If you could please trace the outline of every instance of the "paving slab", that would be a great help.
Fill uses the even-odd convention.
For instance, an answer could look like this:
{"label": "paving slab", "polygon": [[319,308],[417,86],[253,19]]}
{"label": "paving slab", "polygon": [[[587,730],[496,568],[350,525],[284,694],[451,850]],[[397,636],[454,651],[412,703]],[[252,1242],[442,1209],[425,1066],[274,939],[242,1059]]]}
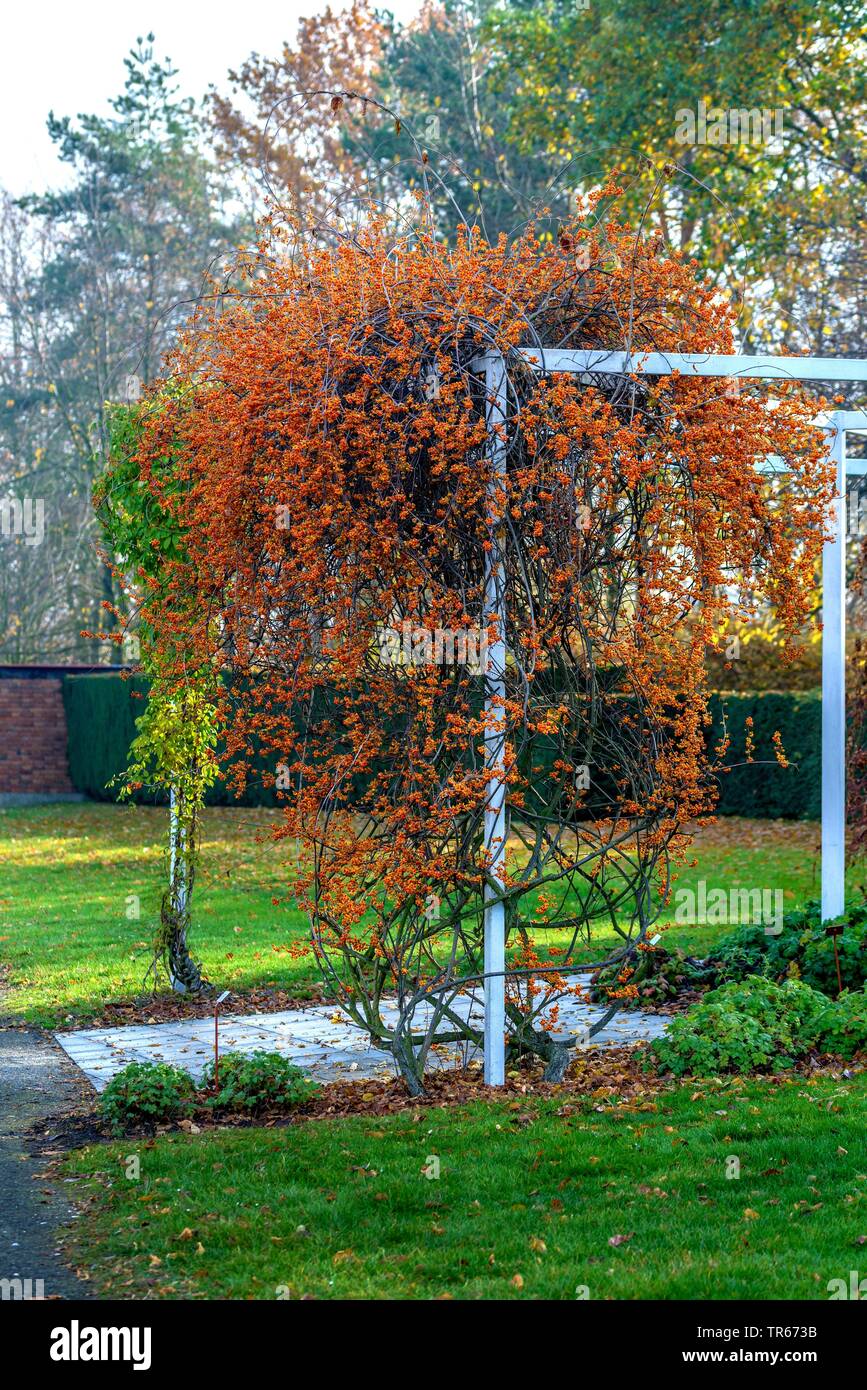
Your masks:
{"label": "paving slab", "polygon": [[[219,1027],[219,1052],[266,1050],[283,1054],[320,1081],[395,1075],[396,1067],[390,1055],[372,1047],[369,1038],[342,1010],[333,1005],[313,1005],[302,1009],[255,1015],[222,1014]],[[172,1022],[55,1033],[56,1040],[98,1092],[129,1062],[160,1061],[184,1067],[197,1081],[214,1053],[214,1020],[199,1018]],[[618,1012],[593,1039],[593,1045],[616,1046],[653,1039],[664,1033],[669,1017],[636,1010]],[[604,1008],[567,996],[559,1001],[557,1022],[552,1036],[585,1032],[605,1013]],[[432,1067],[456,1067],[481,1057],[480,1049],[443,1045],[431,1050]],[[482,1000],[462,995],[451,1004],[460,1015],[482,1023]],[[382,1011],[384,1020],[391,1025],[398,1017],[397,1001],[385,1001]],[[414,1015],[415,1026],[423,1027],[431,1005],[421,1004]]]}

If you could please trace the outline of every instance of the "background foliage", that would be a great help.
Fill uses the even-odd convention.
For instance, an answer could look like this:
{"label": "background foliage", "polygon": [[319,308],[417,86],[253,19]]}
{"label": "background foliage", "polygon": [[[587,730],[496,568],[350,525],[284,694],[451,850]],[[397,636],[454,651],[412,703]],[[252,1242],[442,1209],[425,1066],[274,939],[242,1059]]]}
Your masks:
{"label": "background foliage", "polygon": [[[107,458],[107,403],[123,399],[127,374],[152,382],[189,309],[203,294],[203,275],[249,234],[269,195],[303,206],[309,223],[338,208],[346,216],[368,194],[396,214],[419,179],[407,141],[412,130],[426,147],[432,168],[448,170],[457,205],[495,235],[541,199],[560,216],[616,163],[622,172],[628,212],[668,246],[692,254],[736,305],[743,349],[867,354],[863,284],[867,275],[867,62],[867,8],[862,0],[650,0],[593,0],[586,8],[564,0],[459,0],[425,4],[407,25],[359,0],[344,12],[310,15],[275,53],[246,53],[240,34],[237,63],[202,104],[179,97],[176,74],[150,35],[127,55],[127,80],[107,116],[46,114],[51,135],[71,175],[68,185],[21,201],[0,192],[0,493],[43,498],[50,542],[31,547],[5,536],[0,571],[0,659],[7,662],[93,659],[103,653],[98,641],[80,634],[98,629],[101,600],[124,601],[121,587],[98,557],[89,493]],[[724,108],[782,110],[783,136],[769,145],[684,146],[676,142],[677,112],[703,101]],[[304,92],[342,87],[371,97],[371,104],[313,110]],[[440,199],[436,207],[446,234],[454,227],[454,210]],[[812,680],[792,670],[787,686],[802,688]],[[401,130],[375,103],[399,111]],[[739,686],[751,655],[732,671]]]}

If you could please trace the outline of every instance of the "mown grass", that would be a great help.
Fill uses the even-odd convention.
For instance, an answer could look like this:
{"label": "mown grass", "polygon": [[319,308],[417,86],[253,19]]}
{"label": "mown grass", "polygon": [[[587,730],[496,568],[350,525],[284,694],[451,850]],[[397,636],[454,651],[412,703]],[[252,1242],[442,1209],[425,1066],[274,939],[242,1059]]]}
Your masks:
{"label": "mown grass", "polygon": [[[107,1002],[131,1000],[143,993],[165,876],[166,811],[160,808],[75,804],[8,811],[0,815],[0,859],[5,867],[0,892],[0,959],[8,966],[10,987],[3,1006],[5,1014],[47,1027],[88,1020]],[[223,988],[242,989],[267,984],[305,997],[318,978],[315,965],[288,957],[287,946],[305,934],[305,921],[287,894],[295,876],[290,846],[260,840],[276,817],[269,811],[214,808],[205,812],[200,873],[194,891],[195,926],[191,946],[209,978]]]}
{"label": "mown grass", "polygon": [[[65,1162],[65,1174],[87,1206],[71,1237],[70,1258],[89,1270],[100,1295],[120,1298],[515,1299],[828,1299],[828,1282],[863,1267],[867,1214],[867,1156],[864,1149],[867,1078],[861,1074],[846,1080],[690,1082],[636,1101],[525,1098],[449,1109],[421,1108],[389,1116],[303,1121],[289,1127],[177,1134],[80,1150]],[[126,1179],[131,1155],[141,1159],[139,1180]],[[425,1177],[435,1156],[440,1178]]]}
{"label": "mown grass", "polygon": [[[0,811],[0,859],[4,870],[0,893],[0,961],[7,966],[9,987],[2,1010],[14,1019],[52,1027],[85,1023],[110,1002],[127,1002],[142,994],[165,876],[166,810],[85,803]],[[291,959],[288,948],[306,934],[306,922],[290,898],[295,869],[291,845],[267,839],[278,812],[212,808],[205,813],[200,874],[195,888],[192,948],[214,985],[238,991],[267,985],[306,999],[319,981],[312,961]],[[818,826],[733,819],[699,833],[695,866],[680,868],[676,887],[694,887],[702,877],[709,886],[782,888],[787,910],[818,893]],[[725,927],[671,927],[665,941],[702,955]],[[593,937],[596,959],[617,941],[610,928]],[[863,876],[863,865],[852,864],[849,878],[853,889]],[[561,944],[562,938],[550,933],[548,944]]]}

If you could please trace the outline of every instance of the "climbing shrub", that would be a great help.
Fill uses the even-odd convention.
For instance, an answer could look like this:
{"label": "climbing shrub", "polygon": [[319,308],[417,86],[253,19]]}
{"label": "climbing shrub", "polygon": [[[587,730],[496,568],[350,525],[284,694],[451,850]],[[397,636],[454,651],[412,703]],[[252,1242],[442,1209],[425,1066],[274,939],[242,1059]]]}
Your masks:
{"label": "climbing shrub", "polygon": [[[728,618],[772,603],[785,638],[800,634],[810,609],[833,478],[811,400],[788,383],[742,386],[686,374],[647,379],[606,359],[611,350],[729,352],[735,346],[731,308],[683,259],[617,221],[614,180],[590,194],[569,226],[524,224],[517,236],[488,242],[476,224],[436,235],[423,199],[404,235],[376,214],[316,241],[301,222],[271,218],[258,245],[202,304],[160,381],[147,391],[119,454],[128,507],[154,518],[160,555],[141,564],[139,614],[168,685],[201,676],[241,782],[257,748],[274,760],[276,791],[287,812],[276,834],[300,839],[309,869],[297,882],[317,960],[344,1008],[395,1061],[416,1092],[434,1045],[478,1046],[478,1014],[466,1002],[485,985],[485,903],[501,905],[507,947],[505,1024],[511,1047],[560,1063],[545,1011],[569,993],[581,995],[586,942],[617,939],[592,965],[626,962],[659,913],[691,820],[712,806],[731,731],[708,756],[706,655]],[[597,352],[598,368],[574,374],[532,369],[524,351],[539,346]],[[772,484],[755,466],[770,453],[786,461],[786,485]],[[418,148],[420,188],[435,174]]]}

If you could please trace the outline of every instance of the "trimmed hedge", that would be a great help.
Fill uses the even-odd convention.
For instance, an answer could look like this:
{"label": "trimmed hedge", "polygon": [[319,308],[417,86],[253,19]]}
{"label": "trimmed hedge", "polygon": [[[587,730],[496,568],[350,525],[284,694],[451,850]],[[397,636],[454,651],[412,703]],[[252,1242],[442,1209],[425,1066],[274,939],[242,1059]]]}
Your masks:
{"label": "trimmed hedge", "polygon": [[[783,692],[761,692],[714,695],[709,703],[712,722],[708,744],[714,749],[727,730],[731,742],[725,761],[730,764],[745,764],[746,718],[752,718],[755,763],[735,767],[720,778],[719,814],[753,817],[820,820],[821,814],[821,693]],[[772,741],[774,731],[779,731],[789,768],[782,768],[775,762]]]}
{"label": "trimmed hedge", "polygon": [[[70,778],[76,790],[96,800],[116,801],[118,789],[107,786],[112,779],[126,770],[130,746],[137,732],[135,721],[143,712],[150,683],[140,677],[125,678],[112,674],[64,676],[62,687],[67,729]],[[157,798],[143,794],[140,799],[152,804]]]}
{"label": "trimmed hedge", "polygon": [[[745,720],[752,717],[756,756],[763,762],[739,767],[721,777],[720,814],[763,818],[820,819],[821,798],[821,696],[794,692],[714,695],[709,705],[713,723],[707,738],[711,748],[722,738],[725,719],[731,742],[727,762],[744,763]],[[137,716],[141,714],[149,683],[142,678],[107,674],[64,677],[63,694],[67,720],[70,775],[75,789],[96,800],[117,800],[117,789],[107,786],[111,779],[125,770]],[[277,805],[273,788],[251,781],[241,805]],[[772,734],[779,729],[790,768],[784,769],[773,763]],[[210,804],[237,804],[221,780],[207,797]],[[154,797],[144,792],[140,799],[153,801]]]}
{"label": "trimmed hedge", "polygon": [[[115,777],[122,776],[128,765],[130,746],[137,732],[135,721],[143,712],[150,683],[143,677],[124,678],[119,675],[84,675],[64,677],[62,686],[67,728],[70,777],[75,788],[94,800],[118,801],[119,785],[110,785]],[[222,778],[207,792],[206,803],[212,805],[274,806],[278,804],[273,787],[263,785],[256,777],[257,770],[265,771],[264,761],[259,770],[254,766],[246,792],[241,799],[230,794]],[[164,795],[141,790],[131,798],[139,804],[153,804],[167,801]]]}

